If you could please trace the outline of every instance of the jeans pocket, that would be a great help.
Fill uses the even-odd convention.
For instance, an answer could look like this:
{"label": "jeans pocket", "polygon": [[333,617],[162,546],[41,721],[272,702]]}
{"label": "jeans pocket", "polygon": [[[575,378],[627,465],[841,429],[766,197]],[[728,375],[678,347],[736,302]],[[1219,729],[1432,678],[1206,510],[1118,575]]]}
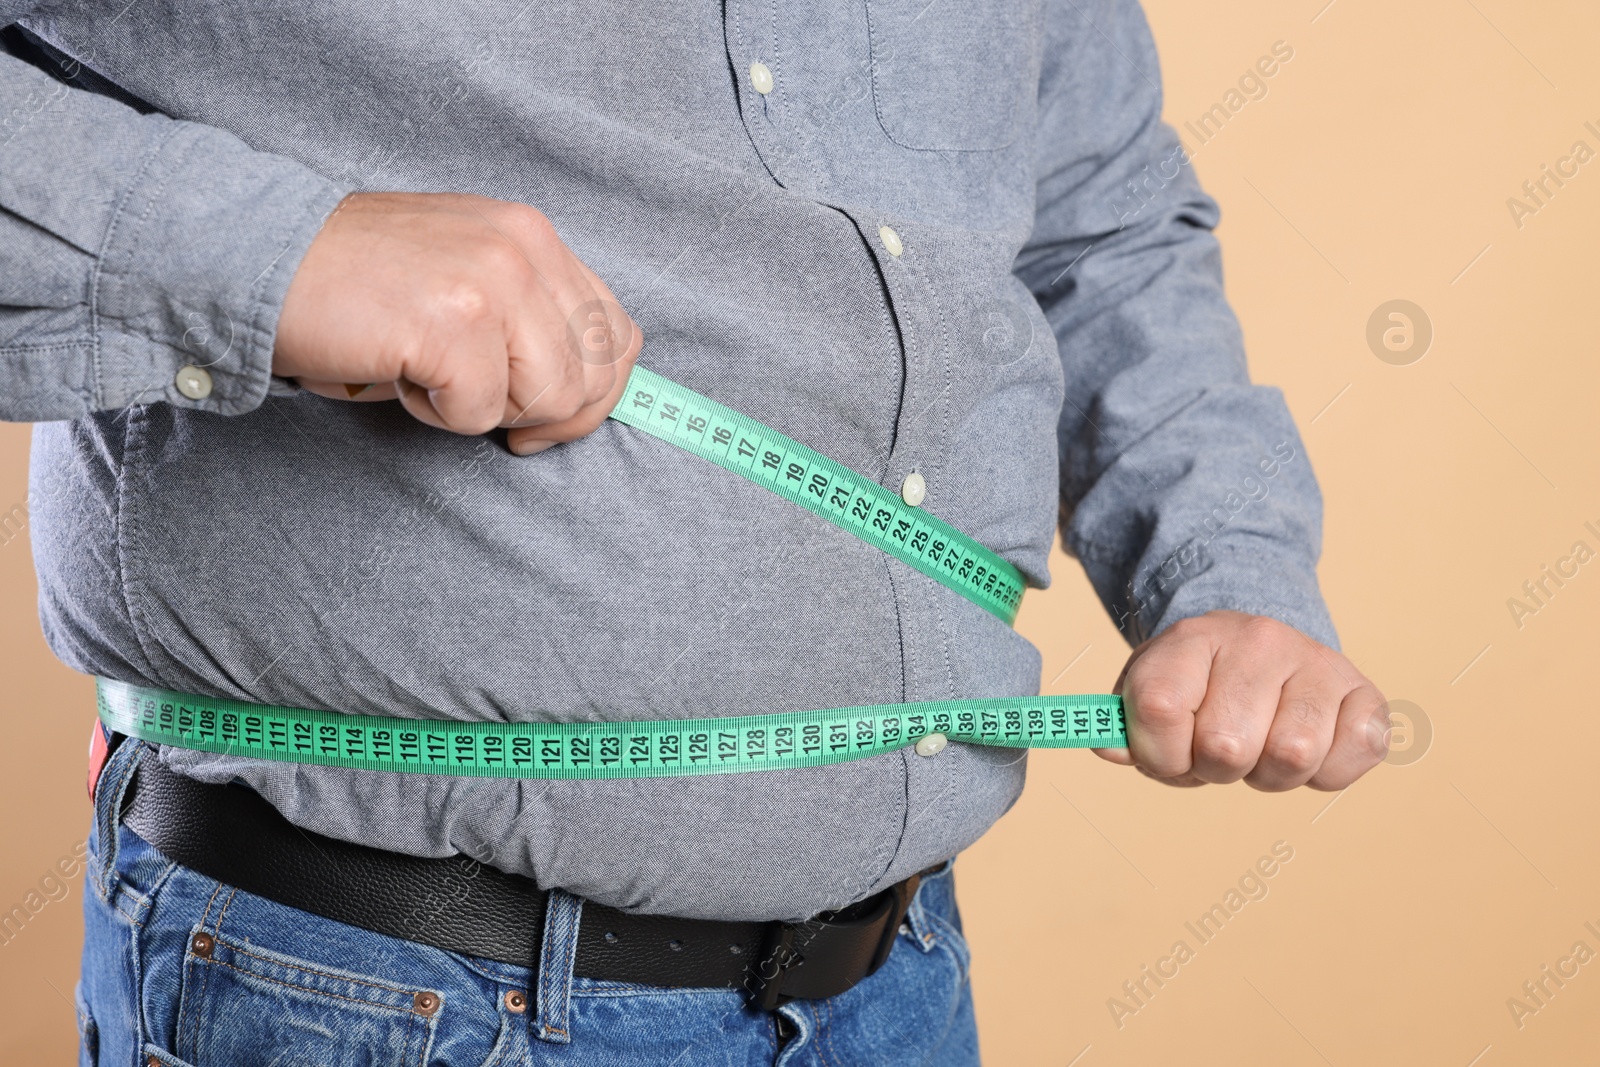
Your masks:
{"label": "jeans pocket", "polygon": [[79,1067],[96,1067],[98,1060],[98,1027],[88,1007],[81,980],[74,989],[74,1002],[79,1042]]}
{"label": "jeans pocket", "polygon": [[287,1052],[297,1062],[396,1066],[423,1061],[440,1013],[447,1008],[436,991],[404,989],[272,951],[253,941],[228,941],[198,926],[191,931],[183,966],[175,1037],[176,1055],[193,1067],[265,1067],[282,1063]]}

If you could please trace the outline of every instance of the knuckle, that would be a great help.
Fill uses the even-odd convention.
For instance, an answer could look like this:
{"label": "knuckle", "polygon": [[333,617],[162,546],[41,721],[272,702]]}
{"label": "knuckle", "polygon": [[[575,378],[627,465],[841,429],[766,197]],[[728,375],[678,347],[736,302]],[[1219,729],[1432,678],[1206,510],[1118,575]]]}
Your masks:
{"label": "knuckle", "polygon": [[1217,729],[1209,729],[1203,733],[1195,733],[1195,755],[1207,763],[1228,768],[1240,768],[1251,764],[1250,742],[1235,734],[1223,733]]}
{"label": "knuckle", "polygon": [[1305,731],[1290,731],[1280,735],[1275,735],[1269,739],[1265,754],[1268,761],[1298,775],[1315,770],[1321,761],[1317,736]]}
{"label": "knuckle", "polygon": [[1302,731],[1310,730],[1336,710],[1311,697],[1302,696],[1289,699],[1283,708],[1284,718]]}
{"label": "knuckle", "polygon": [[565,381],[550,389],[548,409],[552,421],[564,421],[576,415],[586,406],[585,391],[580,383]]}
{"label": "knuckle", "polygon": [[1241,626],[1241,639],[1249,649],[1268,649],[1274,647],[1284,639],[1288,628],[1277,620],[1262,616],[1253,616]]}
{"label": "knuckle", "polygon": [[1196,735],[1195,748],[1197,757],[1206,763],[1231,769],[1237,769],[1249,766],[1254,762],[1249,742],[1241,736],[1220,731],[1207,731]]}
{"label": "knuckle", "polygon": [[1168,627],[1166,632],[1171,633],[1174,637],[1183,638],[1193,637],[1202,632],[1208,627],[1208,623],[1201,616],[1189,616],[1178,620]]}
{"label": "knuckle", "polygon": [[435,316],[452,325],[477,325],[487,320],[493,312],[495,301],[487,286],[476,280],[462,279],[442,285],[433,296],[431,303]]}
{"label": "knuckle", "polygon": [[596,369],[595,373],[586,376],[584,397],[585,405],[601,402],[609,395],[616,385],[617,375],[614,366],[607,365]]}
{"label": "knuckle", "polygon": [[1135,717],[1140,723],[1151,726],[1172,726],[1192,715],[1194,707],[1180,688],[1169,684],[1147,683],[1133,689],[1130,695]]}
{"label": "knuckle", "polygon": [[540,244],[557,239],[554,226],[547,216],[536,208],[525,204],[514,204],[509,207],[507,214],[507,222],[524,238]]}
{"label": "knuckle", "polygon": [[490,277],[506,279],[518,285],[531,284],[534,271],[526,256],[516,247],[496,235],[496,239],[482,246],[480,253],[484,270]]}

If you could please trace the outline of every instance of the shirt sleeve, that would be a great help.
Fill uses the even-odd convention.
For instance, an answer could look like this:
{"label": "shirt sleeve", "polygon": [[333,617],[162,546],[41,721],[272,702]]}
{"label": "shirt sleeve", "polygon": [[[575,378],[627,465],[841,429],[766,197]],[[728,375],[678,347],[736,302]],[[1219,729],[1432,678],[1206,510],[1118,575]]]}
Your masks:
{"label": "shirt sleeve", "polygon": [[1156,52],[1143,12],[1134,0],[1048,0],[1039,103],[1036,219],[1014,269],[1037,298],[1057,337],[1067,387],[1058,429],[1061,467],[1061,523],[1065,549],[1081,561],[1098,595],[1130,643],[1138,643],[1185,617],[1223,608],[1271,616],[1337,649],[1337,637],[1315,577],[1321,537],[1321,496],[1309,459],[1280,390],[1250,383],[1239,325],[1225,298],[1217,240],[1218,205],[1202,191],[1177,135],[1160,121],[1162,101]]}
{"label": "shirt sleeve", "polygon": [[123,102],[65,84],[73,70],[47,71],[0,52],[0,420],[55,420],[155,401],[227,415],[249,412],[271,391],[286,391],[270,373],[278,310],[304,251],[346,191],[294,160],[256,150],[226,130],[136,110]]}

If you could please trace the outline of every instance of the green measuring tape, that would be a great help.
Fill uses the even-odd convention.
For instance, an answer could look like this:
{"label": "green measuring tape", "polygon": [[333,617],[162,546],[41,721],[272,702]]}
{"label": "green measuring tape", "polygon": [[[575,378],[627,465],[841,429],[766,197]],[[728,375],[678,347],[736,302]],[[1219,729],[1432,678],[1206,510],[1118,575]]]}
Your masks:
{"label": "green measuring tape", "polygon": [[1016,567],[964,534],[861,475],[753,419],[637,365],[630,375],[626,393],[609,417],[642,430],[742,476],[815,513],[939,581],[1012,625],[1025,585]]}
{"label": "green measuring tape", "polygon": [[[504,778],[627,778],[730,773],[820,766],[880,754],[915,744],[919,753],[933,755],[951,740],[1000,747],[1116,748],[1128,745],[1122,701],[1111,695],[986,698],[687,720],[589,723],[468,722],[353,715],[198,696],[97,678],[98,716],[109,729],[154,743],[229,755],[361,769]],[[612,417],[732,471],[811,511],[928,575],[1012,625],[1025,586],[1020,571],[989,549],[873,482],[771,428],[637,365]]]}
{"label": "green measuring tape", "polygon": [[913,743],[931,756],[949,740],[1004,747],[1125,748],[1126,736],[1121,699],[1114,696],[1054,696],[878,705],[736,717],[642,722],[570,723],[461,722],[365,716],[246,703],[225,698],[197,696],[97,678],[99,717],[108,728],[146,741],[228,755],[360,769],[516,779],[627,778],[713,774],[820,766],[889,752]]}

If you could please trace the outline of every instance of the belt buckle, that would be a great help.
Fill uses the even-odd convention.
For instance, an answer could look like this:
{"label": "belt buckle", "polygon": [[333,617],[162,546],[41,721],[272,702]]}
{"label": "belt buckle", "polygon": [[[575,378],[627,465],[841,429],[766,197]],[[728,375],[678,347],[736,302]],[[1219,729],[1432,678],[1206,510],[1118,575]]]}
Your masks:
{"label": "belt buckle", "polygon": [[[755,984],[749,991],[750,1005],[759,1010],[770,1011],[795,998],[783,993],[784,978],[787,972],[804,961],[804,954],[795,948],[797,930],[812,923],[828,926],[829,918],[819,917],[804,924],[777,922],[769,924],[750,975]],[[856,981],[860,981],[874,973],[888,960],[906,913],[919,886],[921,877],[920,872],[884,891],[886,914],[870,959],[864,972]]]}
{"label": "belt buckle", "polygon": [[[797,925],[786,922],[774,922],[769,924],[749,978],[754,982],[749,999],[752,1007],[764,1011],[770,1011],[791,999],[782,995],[783,978],[786,971],[801,959],[793,947]],[[770,965],[772,973],[765,973]]]}

